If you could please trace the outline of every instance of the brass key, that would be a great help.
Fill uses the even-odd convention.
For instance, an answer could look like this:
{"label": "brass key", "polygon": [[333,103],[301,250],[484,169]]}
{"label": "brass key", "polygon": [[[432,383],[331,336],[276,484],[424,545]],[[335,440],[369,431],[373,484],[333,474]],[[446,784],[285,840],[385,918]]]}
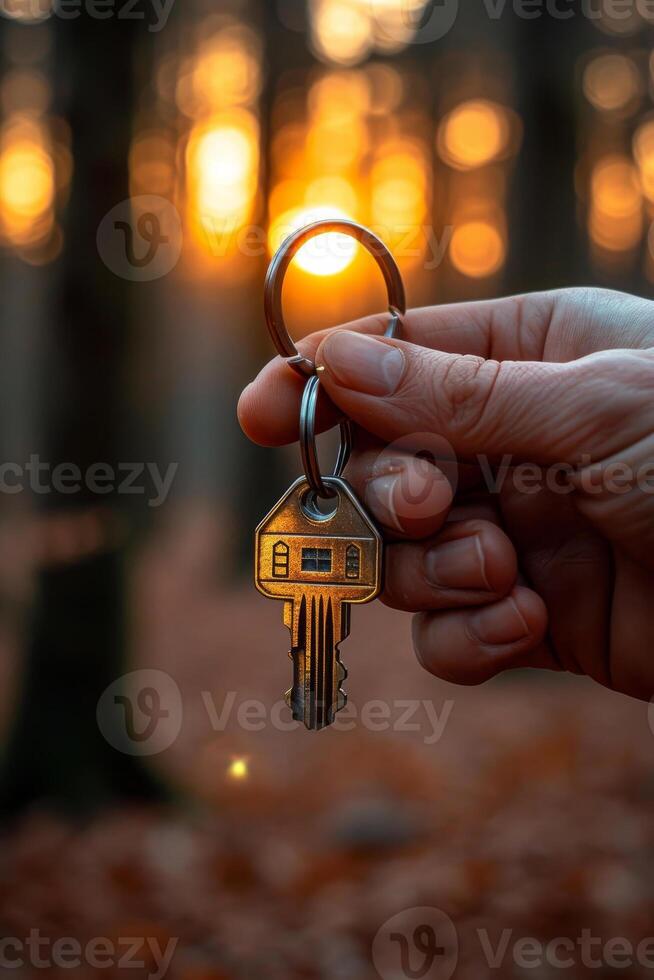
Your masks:
{"label": "brass key", "polygon": [[378,596],[381,586],[382,538],[347,483],[339,477],[323,478],[326,485],[335,492],[333,513],[322,514],[306,479],[302,476],[290,488],[256,530],[256,586],[263,595],[285,601],[284,622],[291,632],[291,657],[294,666],[293,687],[285,694],[295,720],[302,720],[308,729],[321,729],[332,723],[336,712],[346,705],[346,697],[341,685],[348,673],[340,660],[339,645],[350,632],[350,603],[366,603]]}

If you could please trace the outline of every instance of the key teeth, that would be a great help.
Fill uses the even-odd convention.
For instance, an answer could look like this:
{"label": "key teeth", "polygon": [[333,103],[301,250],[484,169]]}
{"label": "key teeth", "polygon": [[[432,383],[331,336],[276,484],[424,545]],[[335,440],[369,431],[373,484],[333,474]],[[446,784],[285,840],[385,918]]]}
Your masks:
{"label": "key teeth", "polygon": [[[294,698],[295,684],[287,690],[284,697],[287,705],[291,709],[293,720],[302,722],[308,731],[321,731],[334,723],[336,714],[346,706],[348,698],[341,685],[345,682],[348,676],[348,670],[340,659],[340,641],[334,645],[335,663],[335,679],[338,685],[336,699],[328,711],[320,712],[321,720],[318,720],[319,713],[307,703],[305,704],[304,693],[301,686],[298,698]],[[290,650],[288,655],[294,665],[294,673],[297,678],[300,668],[300,659],[304,654],[303,648],[299,647]]]}
{"label": "key teeth", "polygon": [[[284,698],[285,702],[292,712],[293,720],[303,722],[307,730],[320,730],[334,723],[336,714],[347,706],[348,698],[348,694],[339,686],[337,702],[330,715],[329,719],[325,724],[313,727],[306,719],[303,711],[295,710],[293,704],[293,688],[288,689],[285,693]],[[343,667],[341,681],[347,677],[347,670]]]}

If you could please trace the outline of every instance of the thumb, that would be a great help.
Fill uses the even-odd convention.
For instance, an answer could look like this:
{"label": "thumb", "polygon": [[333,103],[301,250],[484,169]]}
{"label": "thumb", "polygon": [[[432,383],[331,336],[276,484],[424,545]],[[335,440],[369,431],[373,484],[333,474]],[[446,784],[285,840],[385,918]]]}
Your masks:
{"label": "thumb", "polygon": [[527,361],[499,361],[471,355],[457,355],[431,350],[405,342],[340,330],[329,334],[316,352],[316,362],[321,370],[321,380],[332,401],[355,423],[388,442],[407,434],[425,430],[444,436],[461,459],[483,453],[493,458],[509,454],[539,462],[575,462],[582,453],[601,458],[624,445],[627,420],[642,416],[642,384],[634,384],[628,373],[639,370],[636,353],[629,351],[604,352],[566,363]]}

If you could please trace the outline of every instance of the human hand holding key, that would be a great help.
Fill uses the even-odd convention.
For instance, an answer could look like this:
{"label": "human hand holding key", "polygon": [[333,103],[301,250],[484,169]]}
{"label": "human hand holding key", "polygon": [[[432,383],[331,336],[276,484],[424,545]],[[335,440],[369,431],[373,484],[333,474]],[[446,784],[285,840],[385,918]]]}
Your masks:
{"label": "human hand holding key", "polygon": [[[642,299],[600,290],[566,290],[500,300],[412,311],[404,318],[401,341],[380,338],[388,318],[375,317],[308,337],[300,346],[302,354],[325,368],[320,379],[337,410],[326,405],[318,427],[331,428],[341,412],[357,425],[356,447],[346,475],[380,526],[387,542],[384,602],[415,613],[414,638],[419,659],[429,670],[450,681],[475,684],[511,667],[538,667],[584,673],[608,687],[647,700],[654,692],[654,493],[654,304]],[[243,393],[238,412],[246,434],[263,445],[279,445],[296,440],[303,380],[277,357]],[[495,490],[487,488],[476,465],[483,455],[496,470],[507,455],[512,463],[568,467],[567,487],[542,486],[535,492],[521,490],[510,476]],[[434,433],[449,443],[467,474],[455,492],[439,467],[385,448],[412,433]],[[411,501],[402,489],[431,473],[431,490]]]}

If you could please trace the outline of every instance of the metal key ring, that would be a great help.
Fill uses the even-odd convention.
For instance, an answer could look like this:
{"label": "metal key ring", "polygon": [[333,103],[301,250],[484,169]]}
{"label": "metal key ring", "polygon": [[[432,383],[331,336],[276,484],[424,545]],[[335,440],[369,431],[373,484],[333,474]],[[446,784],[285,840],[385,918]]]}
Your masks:
{"label": "metal key ring", "polygon": [[371,231],[353,221],[345,219],[324,219],[310,224],[288,236],[274,255],[267,272],[264,288],[264,309],[267,326],[276,348],[281,356],[288,359],[288,363],[303,376],[311,376],[315,371],[314,362],[300,354],[286,327],[282,306],[282,285],[287,269],[300,248],[310,240],[319,235],[330,233],[339,233],[355,239],[373,256],[383,274],[387,289],[391,319],[384,335],[390,338],[394,336],[406,309],[405,289],[398,266],[386,245]]}
{"label": "metal key ring", "polygon": [[[298,373],[308,378],[303,394],[300,412],[300,449],[306,478],[312,494],[325,498],[332,497],[337,493],[323,481],[317,456],[316,437],[316,412],[320,383],[314,363],[300,354],[286,327],[282,307],[282,285],[285,274],[293,258],[305,243],[318,235],[330,233],[340,233],[358,240],[375,259],[383,274],[388,292],[390,320],[383,336],[393,338],[407,308],[404,286],[398,266],[385,244],[371,231],[350,220],[326,219],[308,225],[288,237],[273,257],[266,276],[264,291],[264,306],[267,325],[277,350]],[[352,425],[346,420],[340,423],[341,439],[337,458],[332,474],[333,478],[341,476],[350,457],[352,446]]]}
{"label": "metal key ring", "polygon": [[[300,411],[299,434],[301,457],[306,478],[312,492],[320,497],[327,498],[335,496],[336,492],[325,484],[321,475],[316,446],[316,411],[320,382],[319,375],[315,374],[308,379],[303,392]],[[350,457],[352,448],[352,427],[350,421],[346,420],[340,423],[340,443],[337,458],[331,477],[341,477]]]}

